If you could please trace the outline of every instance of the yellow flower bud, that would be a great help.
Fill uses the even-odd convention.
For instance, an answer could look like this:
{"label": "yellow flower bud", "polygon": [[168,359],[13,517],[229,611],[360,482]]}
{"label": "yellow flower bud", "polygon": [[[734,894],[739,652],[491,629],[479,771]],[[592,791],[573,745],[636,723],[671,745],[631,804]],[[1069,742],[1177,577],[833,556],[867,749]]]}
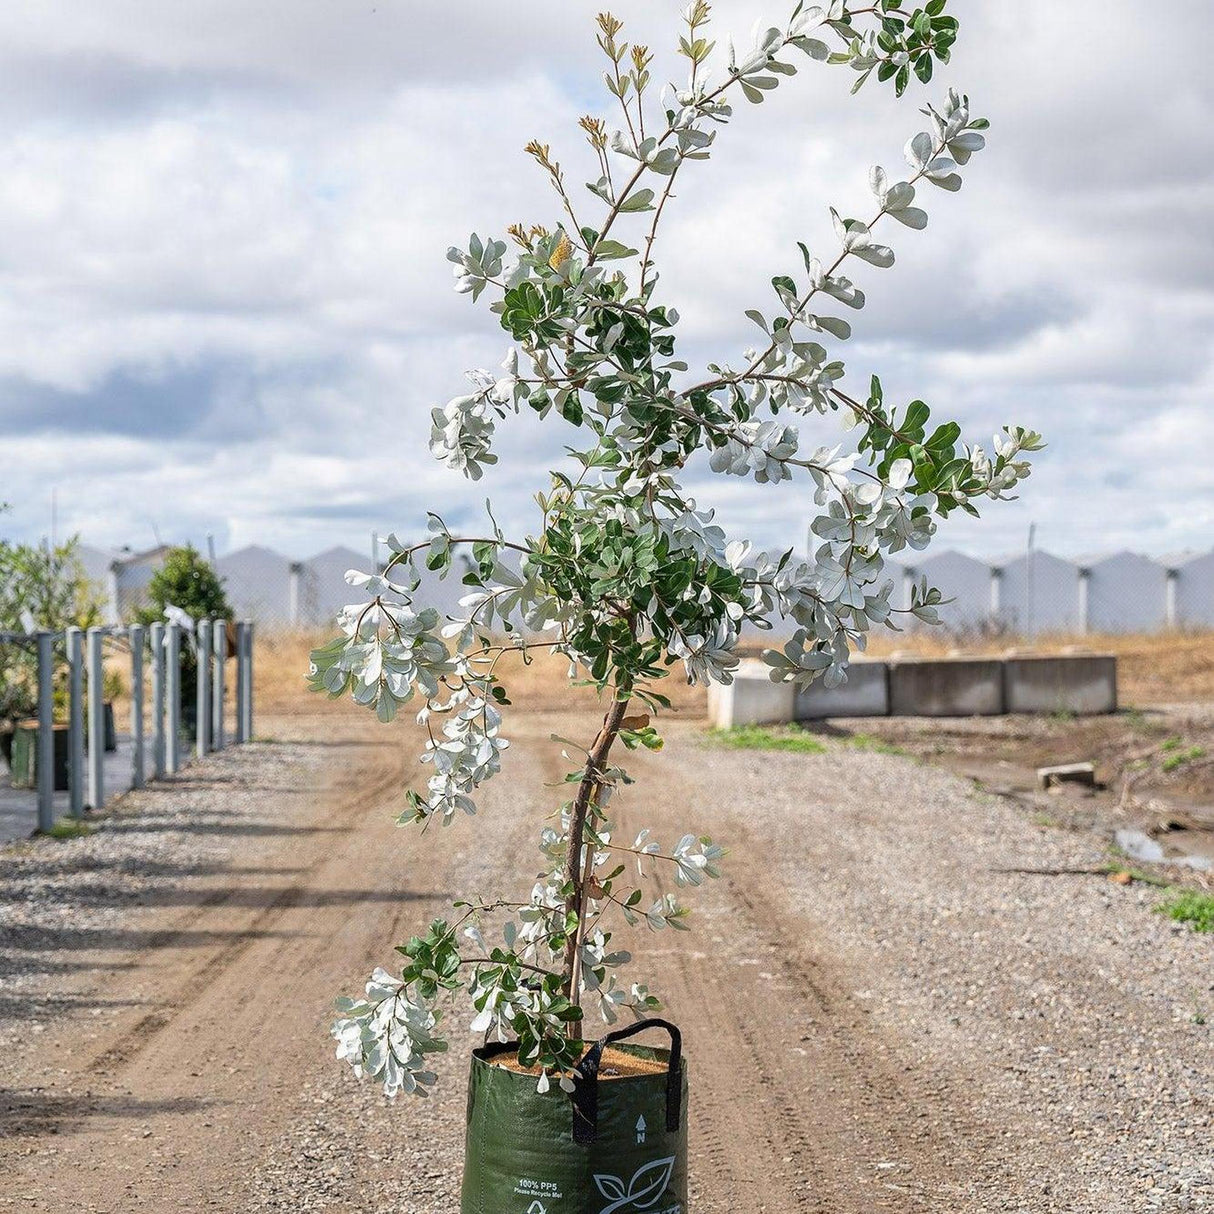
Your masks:
{"label": "yellow flower bud", "polygon": [[573,246],[567,235],[563,232],[549,260],[549,266],[558,272],[569,259],[572,253]]}

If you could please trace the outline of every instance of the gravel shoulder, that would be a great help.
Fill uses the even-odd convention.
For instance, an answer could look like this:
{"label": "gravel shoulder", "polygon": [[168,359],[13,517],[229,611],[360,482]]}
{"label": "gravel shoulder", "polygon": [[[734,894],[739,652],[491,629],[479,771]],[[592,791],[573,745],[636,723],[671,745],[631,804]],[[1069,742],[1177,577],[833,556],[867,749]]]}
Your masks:
{"label": "gravel shoulder", "polygon": [[[640,783],[621,798],[624,821],[667,837],[699,829],[733,848],[723,880],[697,893],[693,934],[636,936],[638,963],[687,1032],[692,1069],[693,1209],[830,1212],[1184,1212],[1214,1209],[1214,942],[1152,913],[1156,891],[1089,878],[996,873],[1006,867],[1089,867],[1104,858],[1098,839],[1034,825],[1015,806],[912,759],[833,746],[822,756],[717,750],[690,724],[674,724],[664,753],[626,756]],[[0,1209],[51,1211],[456,1211],[467,1040],[457,1031],[433,1100],[391,1105],[333,1061],[325,1031],[332,1000],[451,899],[521,885],[564,763],[547,736],[584,729],[591,717],[514,715],[508,773],[488,786],[479,820],[421,834],[391,823],[414,766],[415,739],[341,712],[261,721],[277,740],[215,755],[171,783],[128,796],[89,838],[13,845],[0,852]]]}

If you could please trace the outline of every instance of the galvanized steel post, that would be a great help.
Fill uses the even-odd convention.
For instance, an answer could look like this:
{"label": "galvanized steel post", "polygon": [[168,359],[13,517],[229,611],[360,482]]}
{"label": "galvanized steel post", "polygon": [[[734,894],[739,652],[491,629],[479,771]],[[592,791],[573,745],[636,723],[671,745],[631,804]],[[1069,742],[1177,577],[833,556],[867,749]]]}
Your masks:
{"label": "galvanized steel post", "polygon": [[212,647],[214,660],[213,713],[213,725],[212,746],[213,750],[222,750],[225,745],[224,697],[225,693],[225,665],[227,654],[227,620],[219,619],[213,622],[213,631]]}
{"label": "galvanized steel post", "polygon": [[144,675],[144,628],[140,625],[131,625],[128,636],[131,653],[131,710],[132,762],[131,779],[133,788],[142,788],[145,783]]}
{"label": "galvanized steel post", "polygon": [[246,637],[247,623],[239,620],[236,624],[236,654],[235,723],[235,741],[239,744],[248,740],[245,730],[246,721],[245,714],[245,704],[247,673],[246,666]]}
{"label": "galvanized steel post", "polygon": [[66,629],[66,643],[69,672],[69,807],[72,818],[82,818],[85,801],[84,677],[83,629],[73,626]]}
{"label": "galvanized steel post", "polygon": [[38,829],[48,833],[54,826],[54,747],[53,720],[53,674],[55,633],[40,630],[37,634],[38,729],[35,760],[36,770]]}
{"label": "galvanized steel post", "polygon": [[254,734],[254,655],[255,624],[251,621],[247,621],[245,629],[246,659],[245,697],[245,739],[252,742]]}
{"label": "galvanized steel post", "polygon": [[196,754],[199,759],[205,757],[210,747],[211,730],[210,725],[211,701],[210,674],[211,620],[201,620],[196,626],[197,648],[196,748]]}
{"label": "galvanized steel post", "polygon": [[165,680],[166,702],[166,769],[169,774],[176,774],[180,767],[181,685],[181,626],[176,623],[169,623],[166,629],[166,676]]}
{"label": "galvanized steel post", "polygon": [[88,709],[87,739],[88,783],[88,804],[94,809],[102,808],[105,801],[104,777],[105,729],[104,694],[102,651],[103,632],[99,627],[92,627],[87,630],[86,662]]}
{"label": "galvanized steel post", "polygon": [[152,663],[153,766],[155,778],[163,778],[166,768],[165,710],[166,706],[165,667],[165,648],[164,625],[158,621],[149,626]]}

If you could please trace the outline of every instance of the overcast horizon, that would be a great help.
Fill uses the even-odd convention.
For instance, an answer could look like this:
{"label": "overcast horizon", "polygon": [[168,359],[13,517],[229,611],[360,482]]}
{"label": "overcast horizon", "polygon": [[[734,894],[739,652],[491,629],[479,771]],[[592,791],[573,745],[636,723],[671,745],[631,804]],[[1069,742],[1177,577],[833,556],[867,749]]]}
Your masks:
{"label": "overcast horizon", "polygon": [[[96,548],[187,541],[224,551],[259,543],[299,559],[341,543],[368,551],[370,531],[415,533],[432,507],[454,524],[480,517],[487,494],[507,531],[525,532],[565,434],[527,414],[499,426],[500,464],[474,485],[436,463],[426,450],[430,409],[465,390],[464,370],[498,365],[510,341],[483,307],[453,293],[446,248],[519,222],[558,222],[554,195],[520,149],[533,136],[550,143],[574,183],[592,178],[577,116],[609,113],[591,27],[599,5],[369,2],[337,8],[314,0],[249,8],[230,0],[161,7],[142,0],[48,1],[0,9],[0,155],[0,420],[5,436],[0,533],[31,541],[48,533],[54,487],[60,536],[75,532]],[[840,349],[854,391],[875,371],[895,403],[921,397],[984,446],[1005,422],[1042,430],[1049,444],[1018,501],[946,523],[935,545],[991,557],[1023,549],[1033,521],[1039,546],[1064,556],[1126,548],[1159,555],[1214,546],[1213,247],[1209,233],[1214,88],[1203,56],[1214,34],[1214,9],[1159,23],[1126,1],[996,6],[953,0],[963,29],[949,70],[899,100],[874,81],[851,99],[851,71],[808,62],[761,108],[740,103],[710,162],[684,171],[658,250],[660,298],[680,308],[680,350],[691,364],[736,360],[754,332],[743,310],[771,307],[770,276],[799,267],[798,239],[825,253],[832,245],[828,207],[864,214],[870,163],[901,171],[903,142],[924,125],[917,109],[955,83],[992,122],[989,148],[971,161],[961,193],[921,192],[929,227],[886,232],[899,264],[853,273],[871,300]],[[699,472],[691,477],[696,495],[730,531],[767,547],[803,546],[812,494]],[[673,46],[680,3],[613,4],[632,38],[653,45],[657,80],[682,75]],[[783,24],[793,1],[715,4],[715,34],[747,42],[755,18]],[[832,441],[833,420],[798,419],[804,445]]]}

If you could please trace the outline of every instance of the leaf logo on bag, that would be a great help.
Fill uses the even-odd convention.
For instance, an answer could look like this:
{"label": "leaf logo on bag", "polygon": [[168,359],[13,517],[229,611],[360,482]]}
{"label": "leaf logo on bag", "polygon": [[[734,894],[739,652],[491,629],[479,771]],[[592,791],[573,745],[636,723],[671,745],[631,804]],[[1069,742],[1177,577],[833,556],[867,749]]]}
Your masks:
{"label": "leaf logo on bag", "polygon": [[645,1210],[655,1205],[667,1190],[674,1169],[675,1157],[669,1157],[645,1165],[636,1172],[626,1189],[623,1180],[610,1174],[596,1174],[593,1179],[603,1197],[610,1203],[601,1210],[600,1214],[613,1214],[622,1209]]}

